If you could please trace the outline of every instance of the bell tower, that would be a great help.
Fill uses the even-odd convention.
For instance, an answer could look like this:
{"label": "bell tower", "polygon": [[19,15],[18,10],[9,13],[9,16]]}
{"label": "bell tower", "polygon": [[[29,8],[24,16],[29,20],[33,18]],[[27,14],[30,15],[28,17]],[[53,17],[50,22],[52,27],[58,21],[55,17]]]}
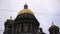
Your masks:
{"label": "bell tower", "polygon": [[52,21],[52,25],[49,29],[49,33],[52,34],[59,34],[59,27],[55,25],[54,24]]}
{"label": "bell tower", "polygon": [[5,25],[4,33],[2,34],[13,34],[13,20],[11,15],[9,20],[8,18],[7,20],[4,25]]}

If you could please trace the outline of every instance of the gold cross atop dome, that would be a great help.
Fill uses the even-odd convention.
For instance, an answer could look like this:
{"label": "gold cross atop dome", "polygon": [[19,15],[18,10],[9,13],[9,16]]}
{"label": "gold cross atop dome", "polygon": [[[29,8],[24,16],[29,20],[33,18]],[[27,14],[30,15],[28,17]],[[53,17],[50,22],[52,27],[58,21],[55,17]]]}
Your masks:
{"label": "gold cross atop dome", "polygon": [[20,11],[19,11],[18,15],[25,14],[26,13],[34,15],[34,13],[30,10],[28,9],[28,5],[26,3],[24,6],[24,9]]}

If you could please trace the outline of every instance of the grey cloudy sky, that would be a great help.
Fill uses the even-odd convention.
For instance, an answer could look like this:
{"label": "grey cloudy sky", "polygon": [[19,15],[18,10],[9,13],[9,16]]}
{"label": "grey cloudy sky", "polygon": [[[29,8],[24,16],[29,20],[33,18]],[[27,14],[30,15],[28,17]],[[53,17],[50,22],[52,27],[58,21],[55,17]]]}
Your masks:
{"label": "grey cloudy sky", "polygon": [[8,19],[9,19],[10,16],[14,17],[12,18],[15,19],[19,11],[22,10],[25,3],[29,6],[29,10],[30,8],[34,13],[36,17],[40,23],[40,27],[43,28],[43,31],[48,34],[49,34],[48,29],[51,25],[53,20],[54,24],[60,27],[60,0],[0,0],[0,34],[3,34],[4,26],[4,22]]}

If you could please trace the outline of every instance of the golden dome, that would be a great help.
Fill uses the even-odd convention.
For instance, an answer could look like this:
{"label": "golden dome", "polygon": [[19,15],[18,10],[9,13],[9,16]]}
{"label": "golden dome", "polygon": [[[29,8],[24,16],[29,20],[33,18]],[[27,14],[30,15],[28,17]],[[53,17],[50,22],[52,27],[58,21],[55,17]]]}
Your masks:
{"label": "golden dome", "polygon": [[26,13],[34,15],[32,11],[28,9],[25,9],[21,10],[18,14],[18,15],[22,14],[26,14]]}
{"label": "golden dome", "polygon": [[30,14],[34,15],[32,11],[28,9],[28,5],[25,4],[24,7],[24,9],[20,11],[19,11],[18,15],[27,13]]}

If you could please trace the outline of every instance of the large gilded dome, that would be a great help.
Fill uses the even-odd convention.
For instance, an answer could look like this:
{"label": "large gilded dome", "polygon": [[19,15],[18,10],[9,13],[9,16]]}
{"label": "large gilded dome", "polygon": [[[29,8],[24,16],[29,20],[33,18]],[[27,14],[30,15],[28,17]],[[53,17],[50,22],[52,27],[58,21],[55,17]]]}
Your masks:
{"label": "large gilded dome", "polygon": [[28,9],[28,5],[26,3],[24,6],[24,9],[20,11],[19,11],[18,15],[25,14],[30,14],[34,15],[34,13],[30,10]]}
{"label": "large gilded dome", "polygon": [[21,10],[18,14],[18,15],[27,13],[30,14],[34,15],[32,11],[28,9],[25,9]]}

